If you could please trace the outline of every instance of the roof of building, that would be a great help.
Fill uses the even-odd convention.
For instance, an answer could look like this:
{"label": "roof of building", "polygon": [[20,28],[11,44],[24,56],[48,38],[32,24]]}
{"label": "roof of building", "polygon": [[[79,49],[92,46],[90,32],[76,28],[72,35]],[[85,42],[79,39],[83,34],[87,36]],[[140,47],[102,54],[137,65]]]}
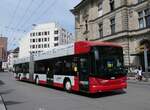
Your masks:
{"label": "roof of building", "polygon": [[70,10],[72,13],[75,13],[77,10],[78,9],[83,5],[89,1],[91,0],[82,0],[81,2],[74,7],[74,9]]}
{"label": "roof of building", "polygon": [[19,52],[19,47],[18,47],[14,49],[13,52],[15,53]]}

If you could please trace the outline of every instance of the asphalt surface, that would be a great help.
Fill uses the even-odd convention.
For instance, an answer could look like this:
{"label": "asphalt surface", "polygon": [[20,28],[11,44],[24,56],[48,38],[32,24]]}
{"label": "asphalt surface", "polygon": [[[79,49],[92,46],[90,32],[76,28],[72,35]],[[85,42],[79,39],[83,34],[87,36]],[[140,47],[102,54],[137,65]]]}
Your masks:
{"label": "asphalt surface", "polygon": [[0,95],[3,97],[7,110],[150,110],[150,86],[148,85],[128,84],[128,88],[125,91],[127,92],[117,91],[119,92],[102,93],[91,96],[90,97],[87,93],[86,95],[82,93],[66,93],[65,91],[49,87],[38,86],[30,83],[23,82],[17,81],[13,78],[11,73],[0,73]]}

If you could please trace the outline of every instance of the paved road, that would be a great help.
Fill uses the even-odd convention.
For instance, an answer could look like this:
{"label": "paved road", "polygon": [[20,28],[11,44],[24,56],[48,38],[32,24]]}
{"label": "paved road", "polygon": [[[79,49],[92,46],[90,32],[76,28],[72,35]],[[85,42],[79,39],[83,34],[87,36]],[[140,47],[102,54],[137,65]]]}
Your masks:
{"label": "paved road", "polygon": [[52,88],[33,85],[33,84],[17,81],[14,79],[10,73],[0,73],[0,94],[3,98],[7,107],[7,110],[150,110],[150,86],[146,85],[129,84],[128,88],[126,91],[126,93],[122,92],[117,92],[107,93],[96,95],[92,97],[90,97],[86,95],[71,93],[70,94],[63,91]]}

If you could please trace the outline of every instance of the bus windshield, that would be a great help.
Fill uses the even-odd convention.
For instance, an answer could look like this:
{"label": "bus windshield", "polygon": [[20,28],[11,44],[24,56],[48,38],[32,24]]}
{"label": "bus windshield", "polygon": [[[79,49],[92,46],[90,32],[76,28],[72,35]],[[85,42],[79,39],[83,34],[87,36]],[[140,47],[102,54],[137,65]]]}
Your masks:
{"label": "bus windshield", "polygon": [[126,75],[126,72],[124,68],[123,55],[123,51],[121,47],[104,46],[102,46],[100,47],[96,46],[98,47],[93,47],[93,51],[94,59],[95,59],[94,64],[95,70],[94,75],[98,76],[109,77],[114,77],[122,75]]}

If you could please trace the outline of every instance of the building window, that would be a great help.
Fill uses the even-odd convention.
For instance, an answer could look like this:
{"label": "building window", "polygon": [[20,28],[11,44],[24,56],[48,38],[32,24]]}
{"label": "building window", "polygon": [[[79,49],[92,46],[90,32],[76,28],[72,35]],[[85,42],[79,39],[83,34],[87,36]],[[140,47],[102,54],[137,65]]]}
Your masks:
{"label": "building window", "polygon": [[47,32],[49,36],[50,34],[49,30],[48,32]]}
{"label": "building window", "polygon": [[31,34],[34,36],[35,36],[35,33]]}
{"label": "building window", "polygon": [[58,41],[58,37],[54,37],[54,41]]}
{"label": "building window", "polygon": [[141,11],[138,13],[139,17],[139,28],[141,29],[146,27],[150,27],[150,9],[146,9],[146,10]]}
{"label": "building window", "polygon": [[36,31],[36,36],[38,36],[38,33]]}
{"label": "building window", "polygon": [[115,32],[115,18],[111,18],[113,19],[110,19],[111,25],[111,34],[114,34]]}
{"label": "building window", "polygon": [[58,30],[57,30],[53,32],[55,33],[53,34],[58,34]]}
{"label": "building window", "polygon": [[45,35],[47,35],[47,32],[44,32]]}
{"label": "building window", "polygon": [[99,37],[102,38],[103,36],[103,24],[101,23],[97,24],[99,25]]}
{"label": "building window", "polygon": [[110,0],[110,9],[112,12],[115,8],[115,5],[114,0]]}
{"label": "building window", "polygon": [[47,41],[47,38],[44,38],[44,41]]}
{"label": "building window", "polygon": [[142,2],[146,0],[138,0],[138,3],[141,3]]}
{"label": "building window", "polygon": [[41,42],[41,38],[39,38],[38,41]]}
{"label": "building window", "polygon": [[33,39],[33,42],[35,42],[35,39]]}
{"label": "building window", "polygon": [[40,33],[39,31],[38,36],[41,36],[41,32]]}
{"label": "building window", "polygon": [[57,45],[58,47],[58,43],[54,43],[55,48]]}
{"label": "building window", "polygon": [[85,23],[86,33],[88,30],[88,21],[86,19]]}
{"label": "building window", "polygon": [[48,49],[49,48],[49,44],[47,44]]}
{"label": "building window", "polygon": [[102,16],[103,12],[102,7],[102,2],[98,3],[98,11],[99,17]]}
{"label": "building window", "polygon": [[32,33],[30,33],[31,38],[32,37]]}
{"label": "building window", "polygon": [[31,44],[32,43],[32,39],[30,39]]}
{"label": "building window", "polygon": [[146,9],[145,12],[145,17],[146,23],[146,27],[150,27],[150,9]]}
{"label": "building window", "polygon": [[41,45],[38,45],[38,48],[41,48]]}
{"label": "building window", "polygon": [[139,27],[140,29],[145,27],[144,24],[144,19],[143,18],[139,18]]}
{"label": "building window", "polygon": [[42,32],[42,35],[44,35],[44,32]]}
{"label": "building window", "polygon": [[35,46],[35,45],[33,45],[32,47],[34,50]]}
{"label": "building window", "polygon": [[49,42],[49,37],[48,40]]}
{"label": "building window", "polygon": [[44,48],[47,48],[47,44],[44,44]]}

